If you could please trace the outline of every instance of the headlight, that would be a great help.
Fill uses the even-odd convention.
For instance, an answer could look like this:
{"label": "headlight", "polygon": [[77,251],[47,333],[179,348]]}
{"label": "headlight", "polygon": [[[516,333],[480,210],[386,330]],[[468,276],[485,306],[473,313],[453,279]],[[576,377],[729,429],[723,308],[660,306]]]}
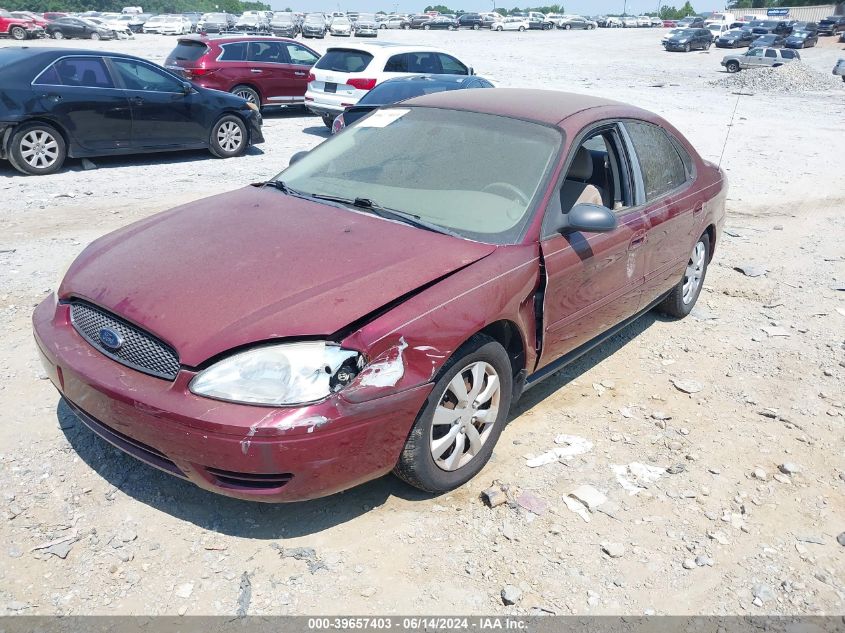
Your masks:
{"label": "headlight", "polygon": [[309,341],[297,343],[266,346],[239,353],[217,363],[200,373],[191,381],[189,388],[192,393],[212,398],[242,403],[275,406],[309,403],[320,400],[341,389],[355,377],[363,365],[363,357],[356,351],[342,349],[336,345],[320,341]]}

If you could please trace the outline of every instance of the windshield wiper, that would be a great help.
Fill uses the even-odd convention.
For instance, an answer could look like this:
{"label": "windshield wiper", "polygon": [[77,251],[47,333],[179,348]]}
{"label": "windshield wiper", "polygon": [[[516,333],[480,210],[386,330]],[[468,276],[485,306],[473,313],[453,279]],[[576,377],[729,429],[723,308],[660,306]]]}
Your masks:
{"label": "windshield wiper", "polygon": [[357,197],[353,199],[336,196],[320,194],[307,194],[312,198],[351,206],[357,208],[366,210],[380,217],[401,222],[421,229],[465,239],[462,235],[438,225],[422,220],[420,216],[379,205],[369,198]]}
{"label": "windshield wiper", "polygon": [[264,186],[271,187],[280,191],[284,194],[307,199],[311,197],[309,194],[292,188],[281,180],[270,180],[263,183]]}

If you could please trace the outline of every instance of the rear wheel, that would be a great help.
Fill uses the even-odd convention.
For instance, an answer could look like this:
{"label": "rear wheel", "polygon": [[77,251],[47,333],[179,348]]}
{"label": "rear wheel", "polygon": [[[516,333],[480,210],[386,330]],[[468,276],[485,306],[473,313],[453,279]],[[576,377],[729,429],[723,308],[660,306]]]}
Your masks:
{"label": "rear wheel", "polygon": [[95,32],[93,32],[92,34],[91,32],[90,38],[91,40],[96,41],[100,40],[101,38],[99,34]]}
{"label": "rear wheel", "polygon": [[463,485],[478,473],[488,461],[506,422],[512,396],[512,367],[506,351],[498,342],[484,335],[475,335],[458,350],[442,370],[408,437],[393,473],[411,485],[428,492],[441,493]]}
{"label": "rear wheel", "polygon": [[245,99],[247,101],[260,107],[260,97],[257,91],[249,86],[243,85],[239,85],[234,87],[231,91],[235,95]]}
{"label": "rear wheel", "polygon": [[19,26],[14,26],[9,30],[9,34],[12,39],[19,41],[25,40],[27,36],[26,30]]}
{"label": "rear wheel", "polygon": [[703,286],[708,266],[711,246],[709,236],[706,232],[699,239],[694,246],[682,278],[676,286],[657,308],[662,312],[677,318],[683,318],[691,312],[699,296]]}
{"label": "rear wheel", "polygon": [[61,40],[64,39],[64,34],[60,31],[55,31],[52,33],[52,37],[57,40]]}
{"label": "rear wheel", "polygon": [[566,30],[571,30],[571,28],[572,28],[570,24],[565,24],[563,28]]}
{"label": "rear wheel", "polygon": [[524,26],[520,26],[518,30],[521,32],[524,32],[525,31],[525,27]]}
{"label": "rear wheel", "polygon": [[427,24],[423,26],[423,29],[426,30],[430,30],[430,26]]}
{"label": "rear wheel", "polygon": [[689,52],[691,51],[691,45],[688,43],[687,43],[684,48],[684,51],[688,53]]}
{"label": "rear wheel", "polygon": [[479,30],[480,26],[478,24],[474,24],[472,28],[474,29],[472,30]]}
{"label": "rear wheel", "polygon": [[228,158],[238,156],[245,151],[248,141],[248,134],[244,122],[238,117],[234,115],[224,115],[212,127],[209,143],[210,152],[220,158]]}
{"label": "rear wheel", "polygon": [[10,143],[9,159],[12,165],[20,172],[33,175],[43,175],[53,173],[60,169],[66,157],[66,146],[63,138],[56,129],[49,125],[40,123],[21,125],[13,134]]}

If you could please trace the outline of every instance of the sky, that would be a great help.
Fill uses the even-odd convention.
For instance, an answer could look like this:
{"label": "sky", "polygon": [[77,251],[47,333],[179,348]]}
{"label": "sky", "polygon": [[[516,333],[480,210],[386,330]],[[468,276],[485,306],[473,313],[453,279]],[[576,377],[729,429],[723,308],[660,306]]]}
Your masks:
{"label": "sky", "polygon": [[[367,11],[374,12],[379,10],[412,13],[420,12],[428,5],[444,4],[455,10],[476,11],[490,11],[493,6],[492,0],[313,0],[271,0],[271,4],[274,9],[282,9],[289,6],[298,11]],[[606,13],[622,13],[625,0],[553,0],[496,0],[496,5],[505,7],[552,4],[558,2],[563,4],[567,13],[594,15]],[[659,4],[682,6],[685,0],[674,2],[667,0],[660,2],[656,0],[627,0],[627,13],[632,14],[657,10]],[[718,10],[725,2],[712,2],[714,6],[705,8],[709,10]],[[700,0],[692,4],[699,10],[705,9]]]}

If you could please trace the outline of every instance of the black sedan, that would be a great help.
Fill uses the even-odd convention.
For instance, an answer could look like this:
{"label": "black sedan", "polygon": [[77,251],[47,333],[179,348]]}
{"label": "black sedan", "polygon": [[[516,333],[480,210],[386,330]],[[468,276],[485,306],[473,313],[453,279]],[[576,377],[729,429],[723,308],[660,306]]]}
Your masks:
{"label": "black sedan", "polygon": [[715,40],[715,45],[719,48],[734,48],[749,47],[755,38],[751,31],[747,29],[735,29],[725,33]]}
{"label": "black sedan", "polygon": [[52,173],[61,168],[65,158],[195,149],[203,148],[222,158],[241,155],[249,145],[263,142],[260,114],[257,107],[232,94],[198,87],[145,60],[123,54],[81,50],[9,47],[0,49],[0,83],[3,87],[3,108],[0,112],[0,159],[7,159],[21,173],[39,175]]}
{"label": "black sedan", "polygon": [[383,82],[371,90],[365,95],[353,106],[348,107],[344,112],[336,117],[332,126],[332,134],[336,134],[374,110],[382,106],[399,102],[423,95],[452,90],[487,88],[494,88],[493,84],[484,78],[477,76],[438,74],[431,74],[395,78]]}
{"label": "black sedan", "polygon": [[59,18],[47,24],[45,31],[48,36],[57,39],[69,39],[73,38],[99,40],[113,39],[114,33],[112,30],[104,26],[83,18],[67,16]]}
{"label": "black sedan", "polygon": [[784,36],[771,33],[770,34],[762,35],[756,38],[751,44],[751,48],[784,48],[787,39]]}
{"label": "black sedan", "polygon": [[817,31],[795,31],[787,37],[785,41],[785,45],[787,48],[800,49],[814,47],[817,45],[819,37]]}
{"label": "black sedan", "polygon": [[709,49],[712,43],[712,34],[708,29],[696,28],[687,28],[679,31],[665,40],[664,46],[667,51],[682,51],[689,52],[694,49],[705,50]]}
{"label": "black sedan", "polygon": [[437,29],[444,30],[456,30],[458,27],[456,20],[443,15],[434,17],[427,21],[421,23],[420,28],[427,30],[433,30]]}

